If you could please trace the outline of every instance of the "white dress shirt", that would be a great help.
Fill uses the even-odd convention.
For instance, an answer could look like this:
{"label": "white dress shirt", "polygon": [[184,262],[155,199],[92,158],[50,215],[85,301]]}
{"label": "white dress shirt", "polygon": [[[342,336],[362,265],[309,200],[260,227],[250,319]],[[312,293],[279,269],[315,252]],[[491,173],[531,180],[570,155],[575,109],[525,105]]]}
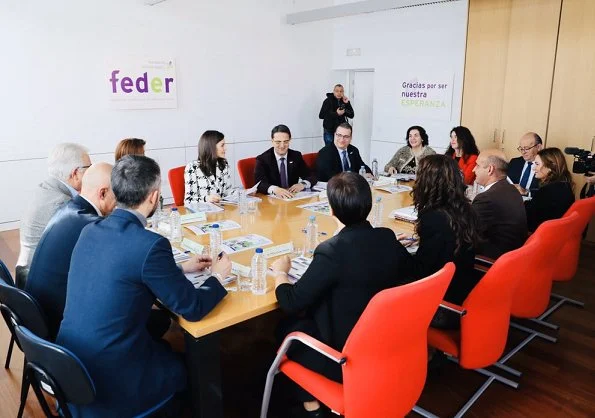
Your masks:
{"label": "white dress shirt", "polygon": [[[285,172],[286,178],[288,182],[289,183],[288,172],[288,154],[287,152],[284,156],[278,155],[274,150],[274,153],[277,163],[279,173],[281,173],[281,158],[285,158]],[[300,178],[300,183],[304,184],[305,188],[307,189],[311,187],[311,185],[309,181],[308,180],[304,180]],[[272,185],[268,187],[267,193],[269,194],[273,194],[273,188],[276,186]],[[291,187],[293,185],[289,184],[288,183],[288,187]]]}

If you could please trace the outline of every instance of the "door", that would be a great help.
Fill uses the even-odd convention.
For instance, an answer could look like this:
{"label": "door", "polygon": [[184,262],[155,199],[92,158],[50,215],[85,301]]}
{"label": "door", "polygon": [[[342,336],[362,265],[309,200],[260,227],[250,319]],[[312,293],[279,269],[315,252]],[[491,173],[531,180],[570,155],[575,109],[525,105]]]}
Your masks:
{"label": "door", "polygon": [[374,80],[374,71],[352,71],[350,74],[351,83],[350,84],[350,90],[352,105],[354,109],[354,117],[351,121],[353,127],[352,144],[358,148],[363,161],[369,165],[371,164],[370,158],[370,154],[373,120],[373,102]]}

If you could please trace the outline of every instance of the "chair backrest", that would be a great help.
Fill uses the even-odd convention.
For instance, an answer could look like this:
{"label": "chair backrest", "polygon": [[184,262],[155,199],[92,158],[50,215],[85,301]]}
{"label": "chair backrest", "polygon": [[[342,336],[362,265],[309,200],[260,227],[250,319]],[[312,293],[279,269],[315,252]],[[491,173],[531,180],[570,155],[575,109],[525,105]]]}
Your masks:
{"label": "chair backrest", "polygon": [[502,354],[506,344],[509,326],[512,300],[520,278],[534,269],[534,258],[538,258],[538,248],[539,238],[531,244],[527,244],[516,250],[508,252],[498,258],[473,289],[462,304],[467,313],[461,319],[459,363],[464,368],[472,369],[485,367],[495,362]]}
{"label": "chair backrest", "polygon": [[255,183],[254,171],[255,171],[256,160],[255,156],[250,158],[242,159],[237,162],[238,173],[243,186],[246,189],[253,187]]}
{"label": "chair backrest", "polygon": [[168,178],[170,186],[174,200],[175,206],[184,206],[185,185],[184,176],[185,166],[182,166],[173,168],[168,171]]}
{"label": "chair backrest", "polygon": [[560,260],[559,256],[561,248],[569,239],[572,230],[572,226],[577,220],[579,214],[573,213],[572,215],[558,219],[550,220],[542,223],[526,242],[530,243],[539,238],[538,256],[531,270],[521,277],[513,298],[511,312],[513,316],[523,318],[533,318],[539,316],[546,310],[550,300],[552,283],[556,267]]}
{"label": "chair backrest", "polygon": [[455,271],[454,263],[447,263],[440,271],[424,279],[405,285],[381,291],[372,298],[351,333],[342,351],[347,360],[343,367],[343,380],[345,411],[345,416],[375,416],[379,417],[404,416],[412,409],[420,395],[425,383],[427,368],[427,333],[430,321],[443,297]]}
{"label": "chair backrest", "polygon": [[306,164],[312,171],[316,171],[316,163],[318,155],[318,153],[309,153],[307,154],[303,154],[303,159]]}
{"label": "chair backrest", "polygon": [[559,281],[567,281],[572,279],[576,274],[583,232],[595,212],[595,196],[590,198],[578,200],[569,208],[564,217],[569,216],[574,212],[577,212],[579,216],[577,220],[571,227],[570,237],[562,247],[559,254],[558,261],[554,275],[554,280]]}
{"label": "chair backrest", "polygon": [[[36,371],[36,377],[43,379],[45,385],[50,385],[55,395],[62,394],[65,401],[74,404],[83,405],[94,401],[96,392],[94,384],[86,368],[77,356],[65,348],[45,340],[37,336],[25,327],[19,325],[15,327],[15,334],[25,355],[28,367],[32,366]],[[44,374],[47,376],[39,376],[39,372]]]}
{"label": "chair backrest", "polygon": [[0,260],[0,280],[12,286],[16,286],[12,276],[10,272],[2,260]]}
{"label": "chair backrest", "polygon": [[12,333],[13,329],[11,318],[18,324],[26,327],[32,330],[35,334],[45,338],[49,338],[49,331],[44,312],[33,297],[23,290],[19,289],[0,280],[0,310]]}

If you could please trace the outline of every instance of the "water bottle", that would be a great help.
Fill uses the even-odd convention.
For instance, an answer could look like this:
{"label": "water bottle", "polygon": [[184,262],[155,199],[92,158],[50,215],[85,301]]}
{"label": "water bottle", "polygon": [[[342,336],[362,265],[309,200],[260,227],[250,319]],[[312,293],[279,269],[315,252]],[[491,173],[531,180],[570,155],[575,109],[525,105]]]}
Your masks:
{"label": "water bottle", "polygon": [[372,162],[372,173],[374,180],[378,180],[378,162],[376,158],[374,158]]}
{"label": "water bottle", "polygon": [[159,223],[160,223],[163,217],[163,214],[162,209],[160,205],[157,205],[157,206],[151,220],[152,224],[152,228],[156,231],[158,231],[159,227]]}
{"label": "water bottle", "polygon": [[374,203],[373,212],[373,221],[372,223],[374,227],[380,227],[382,226],[383,218],[382,219],[383,213],[383,206],[382,199],[379,195]]}
{"label": "water bottle", "polygon": [[312,257],[313,254],[318,244],[318,226],[316,223],[316,218],[313,214],[309,219],[308,223],[306,227],[306,242],[304,252],[306,256]]}
{"label": "water bottle", "polygon": [[181,217],[178,211],[178,207],[171,208],[170,221],[170,238],[171,242],[178,243],[182,242],[182,232]]}
{"label": "water bottle", "polygon": [[366,174],[365,166],[361,166],[359,172],[359,173],[361,176],[365,176]]}
{"label": "water bottle", "polygon": [[248,213],[248,208],[246,190],[242,189],[238,189],[238,202],[239,212],[240,214],[244,214]]}
{"label": "water bottle", "polygon": [[212,224],[209,231],[210,241],[210,245],[211,257],[213,261],[217,258],[220,251],[222,241],[222,237],[220,228],[219,224]]}
{"label": "water bottle", "polygon": [[266,278],[267,270],[267,262],[263,252],[263,248],[256,248],[255,253],[252,259],[251,265],[252,281],[252,293],[256,295],[265,295],[267,288],[267,282]]}

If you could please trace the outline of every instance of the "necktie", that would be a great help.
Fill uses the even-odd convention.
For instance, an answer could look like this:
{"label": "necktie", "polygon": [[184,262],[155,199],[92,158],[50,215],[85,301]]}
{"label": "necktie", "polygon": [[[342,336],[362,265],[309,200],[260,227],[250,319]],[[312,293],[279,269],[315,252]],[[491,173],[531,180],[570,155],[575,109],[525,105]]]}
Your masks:
{"label": "necktie", "polygon": [[342,153],[342,159],[343,171],[349,171],[349,164],[347,158],[347,154],[346,150],[343,150]]}
{"label": "necktie", "polygon": [[523,174],[519,184],[522,188],[527,189],[527,185],[531,170],[532,162],[527,162],[527,166]]}
{"label": "necktie", "polygon": [[280,158],[280,169],[281,187],[284,188],[288,188],[287,176],[285,162],[285,158],[281,157],[283,158]]}

